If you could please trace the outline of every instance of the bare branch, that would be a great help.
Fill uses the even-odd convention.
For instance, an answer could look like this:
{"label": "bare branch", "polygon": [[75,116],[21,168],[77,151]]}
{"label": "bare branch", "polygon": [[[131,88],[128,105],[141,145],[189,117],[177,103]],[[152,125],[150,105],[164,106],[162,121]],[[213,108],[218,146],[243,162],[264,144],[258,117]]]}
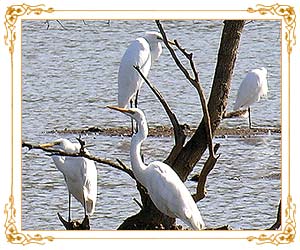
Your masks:
{"label": "bare branch", "polygon": [[[198,183],[196,191],[196,194],[192,195],[196,203],[197,202],[205,197],[205,186],[207,179],[207,177],[211,171],[214,167],[220,155],[218,157],[214,157],[214,155],[210,155],[203,167],[199,176]],[[216,153],[220,146],[221,145],[217,143],[214,147],[214,154]]]}
{"label": "bare branch", "polygon": [[198,74],[195,67],[193,60],[193,54],[191,53],[187,53],[185,49],[180,46],[177,40],[174,41],[176,46],[183,54],[189,61],[191,67],[194,75],[194,78],[191,77],[188,71],[183,65],[178,58],[173,48],[169,45],[168,40],[161,24],[159,20],[156,20],[156,23],[163,37],[163,40],[170,53],[176,64],[183,73],[185,76],[189,81],[196,89],[200,98],[201,104],[203,111],[205,124],[205,128],[207,137],[207,142],[209,150],[210,155],[214,157],[213,145],[212,138],[212,132],[209,112],[207,106],[207,104],[203,89],[200,83]]}
{"label": "bare branch", "polygon": [[115,168],[117,168],[123,171],[130,175],[135,181],[136,179],[134,175],[132,170],[124,164],[121,160],[117,159],[115,160],[119,163],[120,167],[120,169],[119,166],[115,166]]}
{"label": "bare branch", "polygon": [[143,209],[143,205],[135,198],[133,198],[133,199],[141,209]]}
{"label": "bare branch", "polygon": [[[67,30],[67,28],[58,20],[55,21],[65,30]],[[48,30],[50,26],[50,21],[53,21],[51,20],[46,20],[45,23],[47,24],[47,28],[46,29]]]}
{"label": "bare branch", "polygon": [[[168,42],[168,40],[165,32],[159,20],[157,20],[155,21],[159,29],[161,34],[162,34],[163,40],[164,43],[167,48],[171,54],[171,55],[174,60],[176,64],[184,74],[188,80],[192,79],[189,74],[189,73],[185,68],[178,58],[175,52],[171,46]],[[176,43],[177,41],[175,40],[174,42]]]}
{"label": "bare branch", "polygon": [[153,92],[159,100],[164,108],[173,126],[175,139],[175,143],[176,145],[178,144],[182,146],[184,144],[186,137],[185,130],[184,132],[183,126],[180,125],[176,116],[171,110],[168,104],[165,100],[162,95],[159,91],[143,74],[138,66],[133,66],[138,72],[143,79]]}
{"label": "bare branch", "polygon": [[[29,150],[34,149],[39,149],[52,154],[53,155],[67,156],[74,157],[84,157],[93,161],[97,162],[101,164],[108,165],[117,169],[121,170],[126,173],[132,178],[135,179],[134,175],[131,169],[124,164],[124,163],[117,159],[118,164],[111,160],[98,157],[92,155],[88,153],[83,149],[78,153],[68,153],[61,150],[58,150],[44,147],[40,145],[36,145],[32,144],[22,141],[22,147],[27,147]],[[81,146],[83,146],[82,143]]]}
{"label": "bare branch", "polygon": [[[192,84],[195,88],[198,88],[199,79],[198,72],[196,70],[195,65],[193,59],[193,55],[192,53],[188,53],[185,49],[181,47],[177,40],[174,40],[176,46],[189,61],[191,67],[194,75],[194,79],[189,75],[191,74],[185,73],[185,72],[189,72],[186,70],[183,72],[186,76],[187,78]],[[183,65],[182,67],[184,67]]]}
{"label": "bare branch", "polygon": [[281,224],[281,199],[278,206],[278,208],[276,222],[269,228],[266,230],[278,230],[280,228]]}

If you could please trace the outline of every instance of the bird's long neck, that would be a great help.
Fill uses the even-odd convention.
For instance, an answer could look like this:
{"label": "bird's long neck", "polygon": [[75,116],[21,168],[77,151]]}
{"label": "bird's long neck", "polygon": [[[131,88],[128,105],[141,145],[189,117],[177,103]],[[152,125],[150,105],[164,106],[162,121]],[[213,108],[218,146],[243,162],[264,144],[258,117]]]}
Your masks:
{"label": "bird's long neck", "polygon": [[142,143],[147,137],[148,133],[148,129],[147,124],[145,120],[142,120],[138,125],[138,132],[132,137],[130,155],[132,168],[135,176],[138,181],[142,184],[144,185],[145,181],[143,172],[145,171],[147,167],[143,162],[141,155],[141,147]]}
{"label": "bird's long neck", "polygon": [[154,45],[150,45],[151,60],[152,64],[159,58],[162,52],[162,47],[160,43],[156,44],[154,47]]}
{"label": "bird's long neck", "polygon": [[[80,147],[81,147],[79,143],[73,143],[65,141],[62,145],[54,149],[58,149],[63,151],[67,153],[77,153],[80,151]],[[53,155],[52,158],[58,170],[65,174],[66,168],[65,164],[64,164],[66,157],[66,156]]]}

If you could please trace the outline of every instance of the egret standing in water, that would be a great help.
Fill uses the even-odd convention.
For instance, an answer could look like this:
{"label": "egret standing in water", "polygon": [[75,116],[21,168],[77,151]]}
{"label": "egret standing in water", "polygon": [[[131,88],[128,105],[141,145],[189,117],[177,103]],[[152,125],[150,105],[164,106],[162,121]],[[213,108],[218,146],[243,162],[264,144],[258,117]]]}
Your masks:
{"label": "egret standing in water", "polygon": [[[90,216],[94,213],[95,209],[96,200],[97,194],[97,172],[96,167],[94,161],[88,159],[83,157],[76,157],[53,155],[52,158],[57,168],[64,176],[65,181],[67,185],[69,193],[69,215],[68,220],[71,221],[71,215],[70,211],[71,201],[71,195],[73,195],[82,205],[84,209],[84,214]],[[40,145],[41,146],[46,148],[50,147],[56,150],[60,150],[69,153],[79,153],[81,146],[79,143],[73,143],[66,139],[59,139],[54,142]]]}
{"label": "egret standing in water", "polygon": [[138,128],[137,133],[133,135],[131,142],[130,154],[132,169],[135,177],[147,190],[151,199],[157,208],[163,213],[172,218],[178,218],[195,230],[199,230],[204,229],[205,225],[196,204],[187,188],[172,168],[163,162],[155,161],[147,165],[144,164],[141,157],[141,145],[148,135],[148,128],[146,119],[144,114],[139,108],[132,108],[128,109],[116,107],[108,107],[121,112],[129,116],[137,122]]}
{"label": "egret standing in water", "polygon": [[[133,66],[138,66],[140,70],[146,78],[148,76],[150,69],[156,59],[157,60],[159,58],[162,52],[162,45],[163,39],[161,34],[157,32],[146,32],[145,36],[138,38],[131,43],[125,52],[121,60],[119,68],[118,77],[118,106],[123,108],[127,108],[129,104],[133,108],[133,101],[136,107],[137,107],[139,91],[144,81],[140,75],[137,71]],[[175,44],[172,41],[167,41],[171,44]],[[133,123],[132,125],[132,131],[133,129]]]}
{"label": "egret standing in water", "polygon": [[248,108],[249,127],[251,130],[251,121],[250,106],[254,103],[260,100],[260,97],[267,95],[268,90],[267,79],[267,71],[263,66],[262,68],[251,70],[246,76],[242,82],[239,88],[236,100],[234,107],[234,110],[238,110],[242,108]]}

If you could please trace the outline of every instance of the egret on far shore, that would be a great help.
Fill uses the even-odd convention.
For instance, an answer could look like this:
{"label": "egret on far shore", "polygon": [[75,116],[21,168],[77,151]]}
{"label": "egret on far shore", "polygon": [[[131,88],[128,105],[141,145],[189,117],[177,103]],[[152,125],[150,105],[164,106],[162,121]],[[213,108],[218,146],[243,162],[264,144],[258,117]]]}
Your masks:
{"label": "egret on far shore", "polygon": [[[90,216],[94,213],[95,209],[96,200],[97,194],[97,172],[96,167],[94,161],[88,159],[83,157],[74,157],[68,156],[52,155],[52,159],[54,162],[57,168],[64,176],[65,181],[67,185],[69,193],[69,215],[68,220],[71,221],[71,214],[70,210],[71,202],[71,195],[73,195],[82,205],[84,209],[84,214]],[[50,143],[42,144],[39,146],[46,148],[50,148],[63,151],[67,153],[79,153],[81,147],[80,143],[73,143],[66,139],[59,139],[55,141]]]}
{"label": "egret on far shore", "polygon": [[168,165],[159,161],[154,161],[148,165],[144,164],[141,155],[141,145],[148,135],[148,125],[144,114],[139,108],[131,108],[127,109],[123,108],[110,106],[109,108],[119,111],[131,117],[137,122],[138,128],[137,132],[133,135],[131,140],[130,155],[132,168],[134,175],[139,182],[146,188],[151,199],[157,208],[159,210],[166,215],[173,218],[178,218],[195,230],[200,230],[206,227],[196,204],[190,193],[175,171]]}
{"label": "egret on far shore", "polygon": [[267,69],[263,67],[261,68],[255,69],[248,72],[246,76],[242,82],[239,88],[237,96],[234,107],[234,111],[244,108],[248,109],[249,128],[251,129],[251,119],[250,106],[254,103],[260,100],[260,97],[265,96],[266,96],[268,91],[267,78]]}

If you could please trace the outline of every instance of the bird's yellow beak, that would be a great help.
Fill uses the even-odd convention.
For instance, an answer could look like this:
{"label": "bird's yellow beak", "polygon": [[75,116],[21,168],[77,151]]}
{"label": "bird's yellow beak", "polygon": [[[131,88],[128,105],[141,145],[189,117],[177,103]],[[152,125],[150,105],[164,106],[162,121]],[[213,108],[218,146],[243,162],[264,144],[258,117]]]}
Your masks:
{"label": "bird's yellow beak", "polygon": [[134,112],[132,110],[124,108],[122,108],[115,106],[107,106],[107,108],[108,108],[119,111],[126,114],[133,114]]}
{"label": "bird's yellow beak", "polygon": [[47,148],[52,147],[58,144],[55,142],[49,142],[51,143],[39,144],[40,147]]}

